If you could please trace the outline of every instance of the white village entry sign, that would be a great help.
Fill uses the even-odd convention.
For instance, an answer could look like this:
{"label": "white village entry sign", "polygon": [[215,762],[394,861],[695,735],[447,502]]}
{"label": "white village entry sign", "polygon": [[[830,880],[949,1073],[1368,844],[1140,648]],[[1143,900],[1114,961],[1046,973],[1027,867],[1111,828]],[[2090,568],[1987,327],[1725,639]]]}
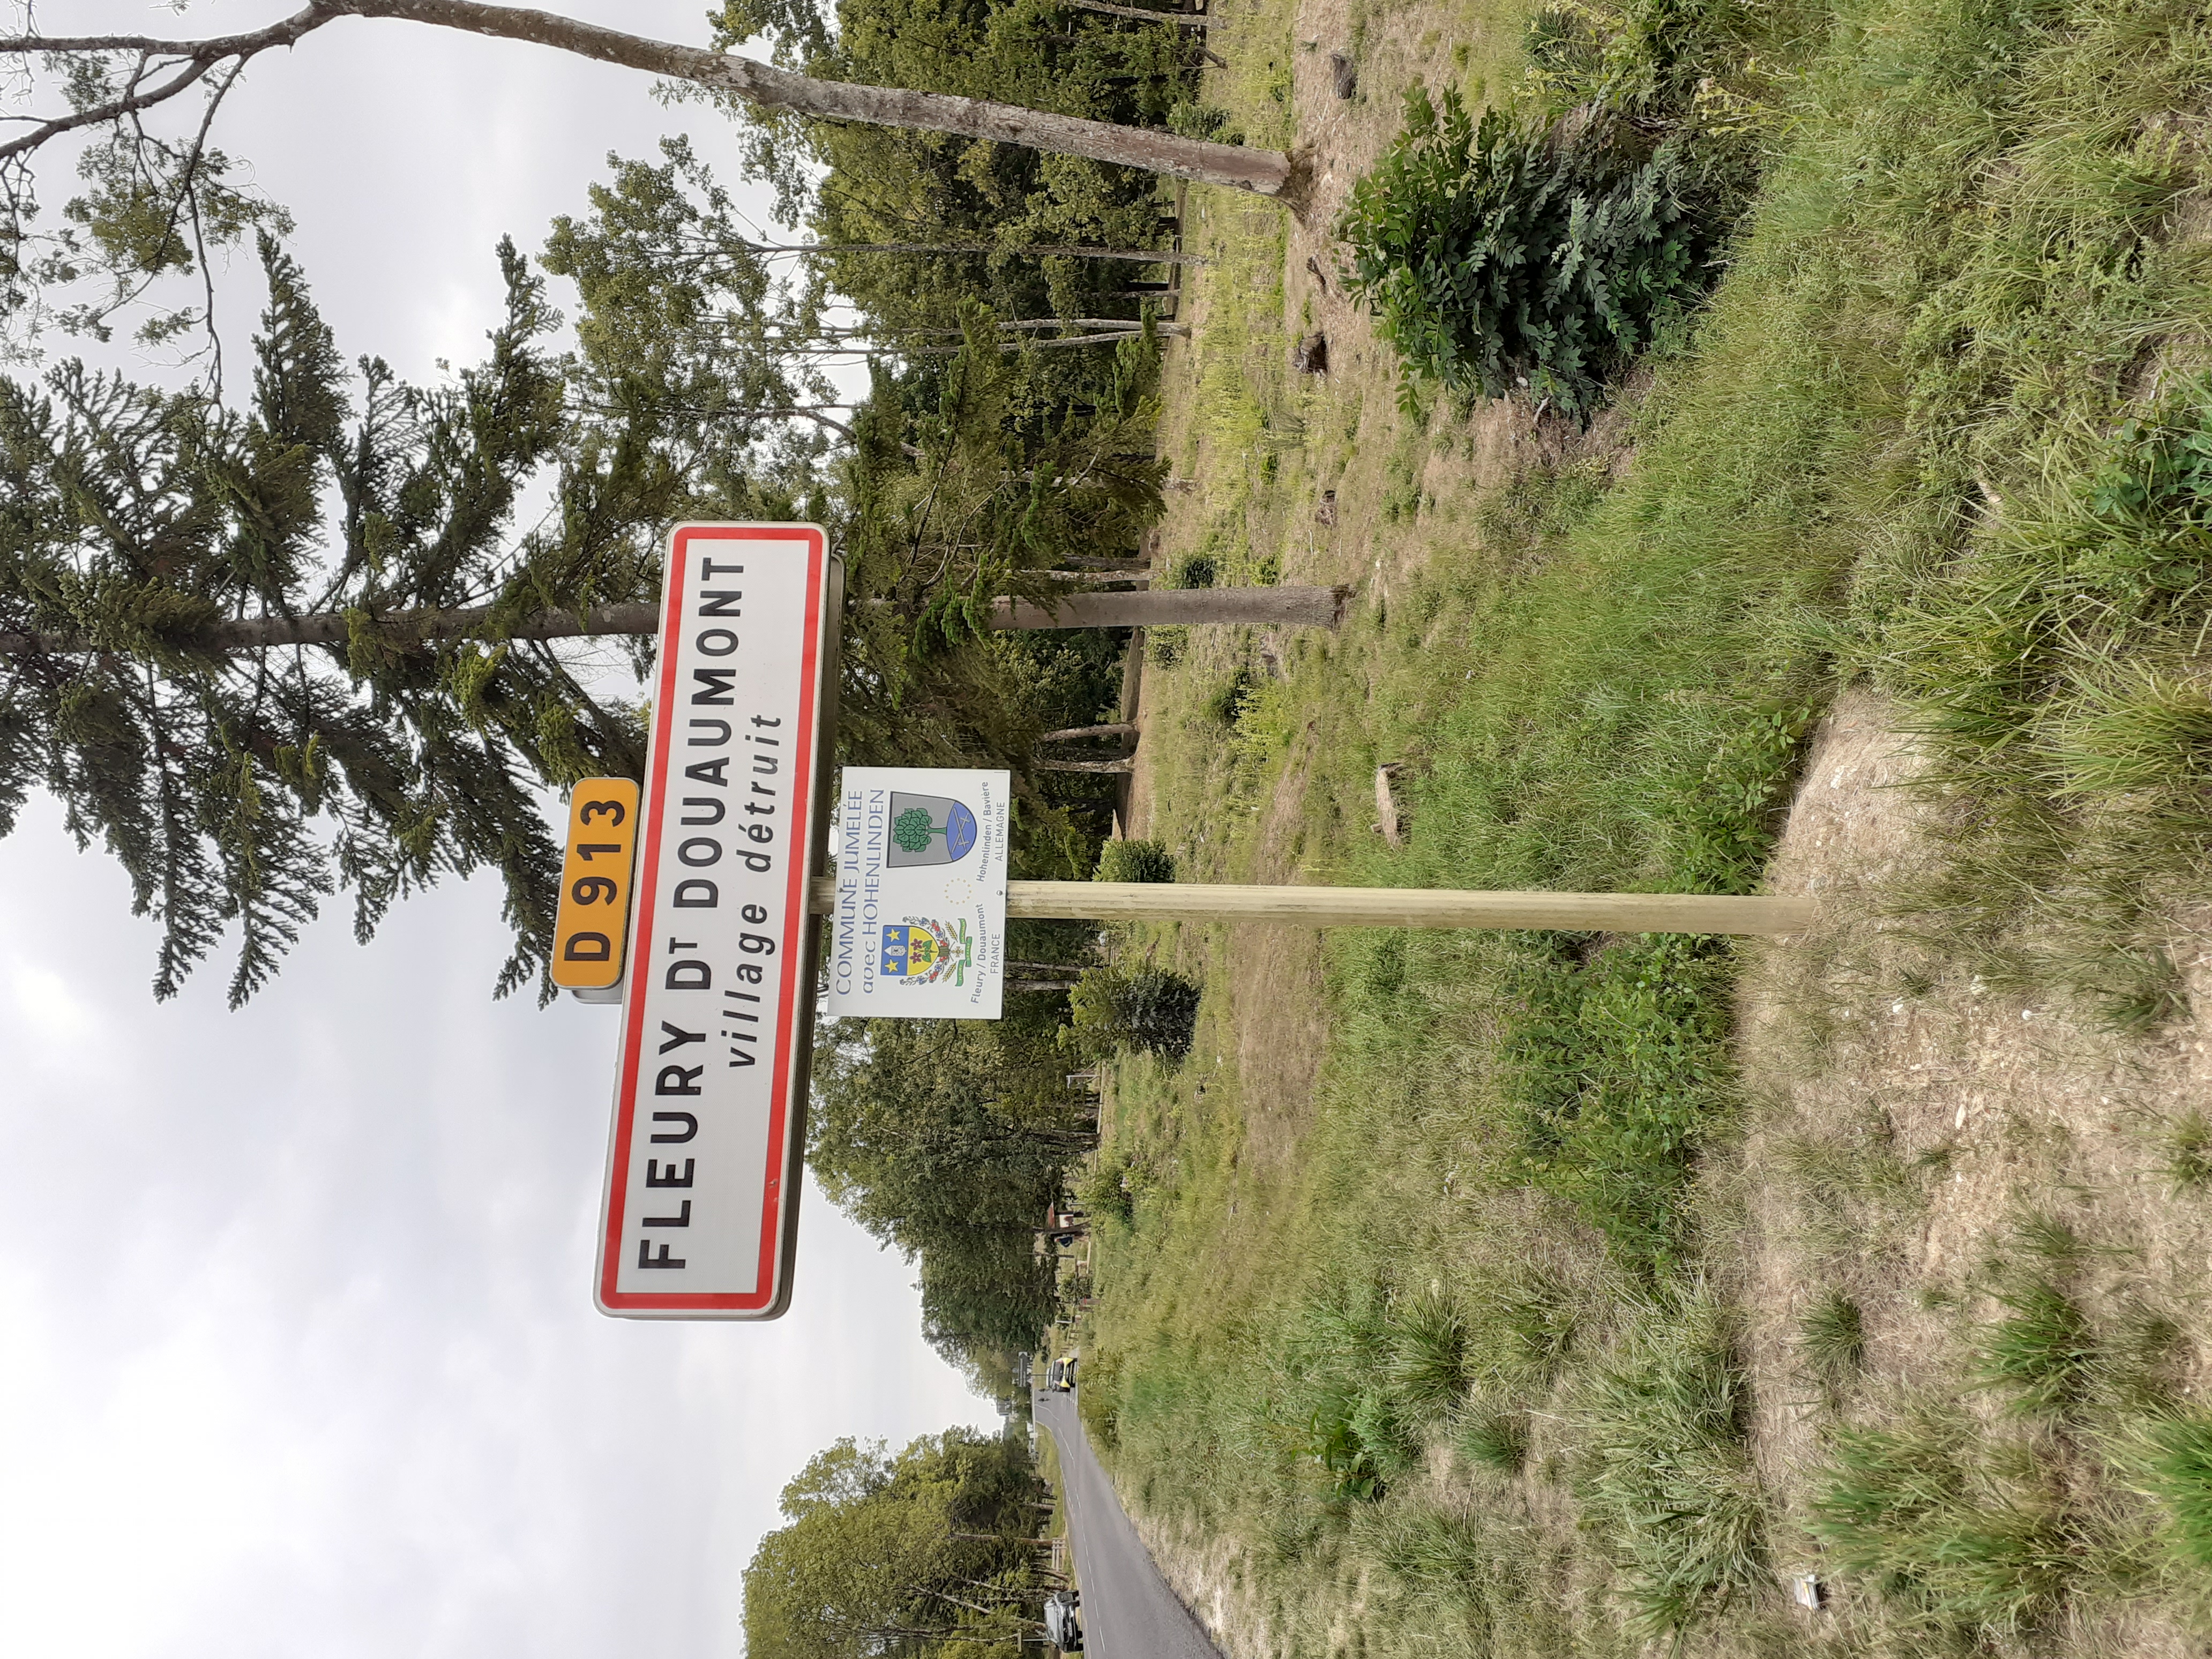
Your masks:
{"label": "white village entry sign", "polygon": [[821,854],[827,714],[833,694],[837,574],[821,528],[807,525],[684,525],[674,531],[668,552],[608,1171],[605,1189],[596,1296],[603,1312],[627,1317],[773,1319],[786,1309],[799,1190],[820,924],[808,915],[808,881]]}

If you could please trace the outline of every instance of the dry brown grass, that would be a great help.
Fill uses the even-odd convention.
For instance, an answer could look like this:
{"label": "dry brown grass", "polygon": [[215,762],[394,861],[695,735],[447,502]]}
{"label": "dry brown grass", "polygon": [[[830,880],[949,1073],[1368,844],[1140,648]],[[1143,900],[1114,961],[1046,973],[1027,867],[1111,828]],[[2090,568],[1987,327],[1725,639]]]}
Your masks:
{"label": "dry brown grass", "polygon": [[[2148,1040],[2101,1031],[2081,1011],[1990,989],[1932,951],[1887,908],[1896,890],[1931,854],[1917,819],[1916,754],[1878,698],[1853,691],[1825,721],[1771,874],[1774,890],[1821,895],[1828,916],[1818,935],[1762,949],[1741,981],[1741,1065],[1755,1113],[1731,1186],[1742,1222],[1735,1240],[1756,1405],[1751,1443],[1782,1511],[1800,1521],[1831,1424],[1890,1422],[1901,1402],[1958,1384],[1973,1324],[1990,1317],[1992,1275],[2032,1268],[2052,1223],[2073,1234],[2080,1253],[2064,1267],[2074,1298],[2105,1328],[2124,1330],[2152,1309],[2175,1321],[2182,1335],[2171,1379],[2179,1400],[2202,1404],[2212,1372],[2206,1317],[2212,1306],[2212,1200],[2177,1190],[2169,1175],[2171,1127],[2212,1097],[2212,933],[2202,912],[2172,918],[2189,1013]],[[1865,1376],[1842,1401],[1829,1400],[1807,1370],[1798,1333],[1815,1298],[1838,1287],[1864,1310]],[[2089,1609],[2057,1651],[2201,1652],[2200,1638],[2169,1615],[2108,1606]]]}

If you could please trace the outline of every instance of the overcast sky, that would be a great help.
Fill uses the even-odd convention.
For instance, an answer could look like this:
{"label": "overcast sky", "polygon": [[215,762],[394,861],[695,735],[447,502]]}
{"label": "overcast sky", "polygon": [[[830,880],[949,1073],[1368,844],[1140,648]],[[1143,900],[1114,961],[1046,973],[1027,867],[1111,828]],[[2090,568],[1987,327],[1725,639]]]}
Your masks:
{"label": "overcast sky", "polygon": [[[0,851],[0,1653],[91,1658],[286,1656],[719,1656],[739,1652],[740,1571],[791,1474],[839,1434],[905,1438],[993,1415],[920,1341],[913,1272],[808,1194],[792,1315],[770,1326],[614,1322],[593,1312],[589,1289],[614,1057],[616,1010],[489,1000],[507,941],[489,883],[458,884],[399,908],[369,948],[355,946],[339,901],[246,1012],[223,1011],[228,962],[211,963],[176,1003],[153,1003],[154,929],[129,917],[127,884],[104,853],[76,854],[52,803],[40,801]],[[386,22],[345,21],[255,65],[227,107],[221,140],[298,219],[294,246],[345,354],[380,353],[410,379],[476,358],[501,307],[492,246],[503,231],[534,253],[554,214],[579,211],[609,149],[639,156],[686,125],[710,158],[732,152],[719,116],[656,105],[643,77],[528,48]],[[290,11],[290,0],[169,7],[43,0],[42,27],[218,34]],[[699,5],[601,0],[568,10],[663,38],[705,42]],[[247,323],[262,298],[249,260],[223,289],[224,314]]]}

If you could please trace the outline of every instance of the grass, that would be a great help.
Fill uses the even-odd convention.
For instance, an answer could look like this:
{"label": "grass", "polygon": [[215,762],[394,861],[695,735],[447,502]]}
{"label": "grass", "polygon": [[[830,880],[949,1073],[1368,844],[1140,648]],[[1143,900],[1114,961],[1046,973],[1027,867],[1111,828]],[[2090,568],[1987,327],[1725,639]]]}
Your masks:
{"label": "grass", "polygon": [[2186,1113],[2166,1132],[2165,1173],[2177,1195],[2199,1193],[2212,1184],[2212,1119],[2198,1109]]}
{"label": "grass", "polygon": [[1766,1504],[1743,1443],[1742,1417],[1748,1402],[1727,1311],[1705,1286],[1691,1285],[1642,1309],[1623,1339],[1581,1386],[1577,1489],[1586,1520],[1613,1541],[1623,1570],[1625,1599],[1643,1630],[1656,1634],[1679,1630],[1771,1583],[1766,1558]]}
{"label": "grass", "polygon": [[2156,1449],[2151,1465],[2156,1491],[2170,1509],[2174,1531],[2185,1558],[2194,1566],[2212,1571],[2212,1420],[2200,1416],[2173,1419],[2158,1425],[2151,1434]]}
{"label": "grass", "polygon": [[2006,1312],[1984,1332],[1979,1382],[1985,1387],[2006,1392],[2013,1409],[2022,1413],[2073,1412],[2083,1405],[2095,1382],[2100,1355],[2099,1345],[2086,1316],[2072,1298],[2048,1280],[2039,1279],[1999,1296]]}
{"label": "grass", "polygon": [[[1388,366],[1293,381],[1280,222],[1236,201],[1206,208],[1202,325],[1176,371],[1166,441],[1204,493],[1176,502],[1170,553],[1212,561],[1218,580],[1357,580],[1361,600],[1339,635],[1267,641],[1202,629],[1154,640],[1146,676],[1148,823],[1190,879],[1745,892],[1757,889],[1811,730],[1840,683],[1869,679],[1908,711],[1937,763],[1921,787],[1943,843],[1911,893],[1928,961],[1914,999],[1966,974],[2078,997],[2119,1030],[2153,1030],[2179,1006],[2168,907],[2203,893],[2203,532],[2194,467],[2212,402],[2197,377],[2206,255],[2175,219],[2202,167],[2168,113],[2212,93],[2212,46],[2196,13],[2153,0],[2000,8],[1960,0],[1849,0],[1802,32],[1763,196],[1710,308],[1595,432],[1523,441],[1431,394],[1395,407]],[[1084,1402],[1118,1480],[1166,1535],[1223,1542],[1226,1591],[1286,1657],[1434,1651],[1626,1656],[1667,1631],[1692,1651],[1797,1651],[1774,1569],[1802,1545],[1850,1587],[1835,1641],[1872,1656],[2063,1641],[2088,1607],[2186,1608],[2206,1570],[2206,1440],[2175,1413],[2176,1322],[2124,1311],[2124,1270],[2054,1223],[2014,1237],[2027,1275],[1953,1293],[1948,1346],[1904,1392],[1868,1360],[1869,1284],[1916,1248],[1942,1161],[1905,1158],[1874,1114],[1796,1143],[1743,1178],[1785,1182],[1830,1291],[1796,1329],[1796,1355],[1825,1382],[1803,1504],[1779,1504],[1754,1464],[1727,1201],[1708,1176],[1735,1155],[1749,1112],[1730,1055],[1738,954],[1723,941],[1559,935],[1348,934],[1326,943],[1197,927],[1128,935],[1120,948],[1204,981],[1189,1057],[1116,1061],[1105,1129],[1126,1212],[1099,1215]],[[1239,121],[1260,133],[1289,12],[1263,5],[1218,34]],[[1391,762],[1413,833],[1394,849],[1368,830],[1375,768]],[[2205,1185],[2203,1115],[2175,1120],[2163,1152],[2178,1193]],[[1401,7],[1353,14],[1377,53],[1445,14]],[[1480,76],[1506,84],[1492,30]],[[1334,489],[1334,546],[1312,511]]]}
{"label": "grass", "polygon": [[1393,1393],[1419,1420],[1442,1419],[1459,1401],[1469,1381],[1468,1322],[1452,1300],[1437,1291],[1424,1291],[1415,1296],[1393,1322],[1385,1370]]}
{"label": "grass", "polygon": [[1863,1310],[1859,1302],[1841,1289],[1832,1289],[1817,1298],[1799,1323],[1798,1347],[1808,1369],[1829,1388],[1838,1389],[1856,1379],[1865,1364],[1866,1340]]}
{"label": "grass", "polygon": [[1865,1577],[1933,1628],[1992,1639],[2038,1632],[2062,1609],[2075,1579],[2093,1571],[2098,1543],[2067,1505],[2063,1489],[2051,1479],[2056,1462],[2028,1441],[1994,1446],[1980,1439],[1962,1418],[1933,1410],[1896,1429],[1850,1431],[1838,1435],[1830,1475],[1816,1498],[1814,1531],[1845,1569]]}
{"label": "grass", "polygon": [[1530,1444],[1530,1425],[1523,1413],[1492,1410],[1470,1413],[1463,1420],[1453,1441],[1455,1450],[1472,1463],[1506,1474],[1518,1474],[1528,1458]]}

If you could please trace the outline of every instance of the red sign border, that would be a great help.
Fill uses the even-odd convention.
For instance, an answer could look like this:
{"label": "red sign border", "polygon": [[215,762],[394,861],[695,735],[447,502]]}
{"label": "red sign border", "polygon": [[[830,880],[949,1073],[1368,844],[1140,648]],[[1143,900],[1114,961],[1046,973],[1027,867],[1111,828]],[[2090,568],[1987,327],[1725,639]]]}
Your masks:
{"label": "red sign border", "polygon": [[617,1288],[644,1020],[644,996],[626,996],[609,1171],[604,1195],[596,1297],[600,1312],[613,1316],[776,1317],[788,1305],[790,1256],[804,1151],[796,1130],[805,1121],[804,1086],[811,1057],[796,1053],[796,1042],[811,1037],[817,927],[808,911],[808,881],[821,854],[818,816],[823,682],[828,665],[827,603],[831,572],[825,531],[811,525],[721,523],[680,525],[672,532],[665,569],[653,728],[642,799],[648,805],[638,858],[625,986],[640,986],[639,963],[652,933],[663,817],[652,805],[664,798],[678,687],[670,641],[693,543],[799,541],[807,545],[809,597],[802,653],[799,733],[805,748],[793,775],[806,822],[787,878],[787,916],[796,922],[797,948],[784,951],[781,1007],[776,1030],[761,1238],[763,1282],[750,1293],[621,1291]]}

